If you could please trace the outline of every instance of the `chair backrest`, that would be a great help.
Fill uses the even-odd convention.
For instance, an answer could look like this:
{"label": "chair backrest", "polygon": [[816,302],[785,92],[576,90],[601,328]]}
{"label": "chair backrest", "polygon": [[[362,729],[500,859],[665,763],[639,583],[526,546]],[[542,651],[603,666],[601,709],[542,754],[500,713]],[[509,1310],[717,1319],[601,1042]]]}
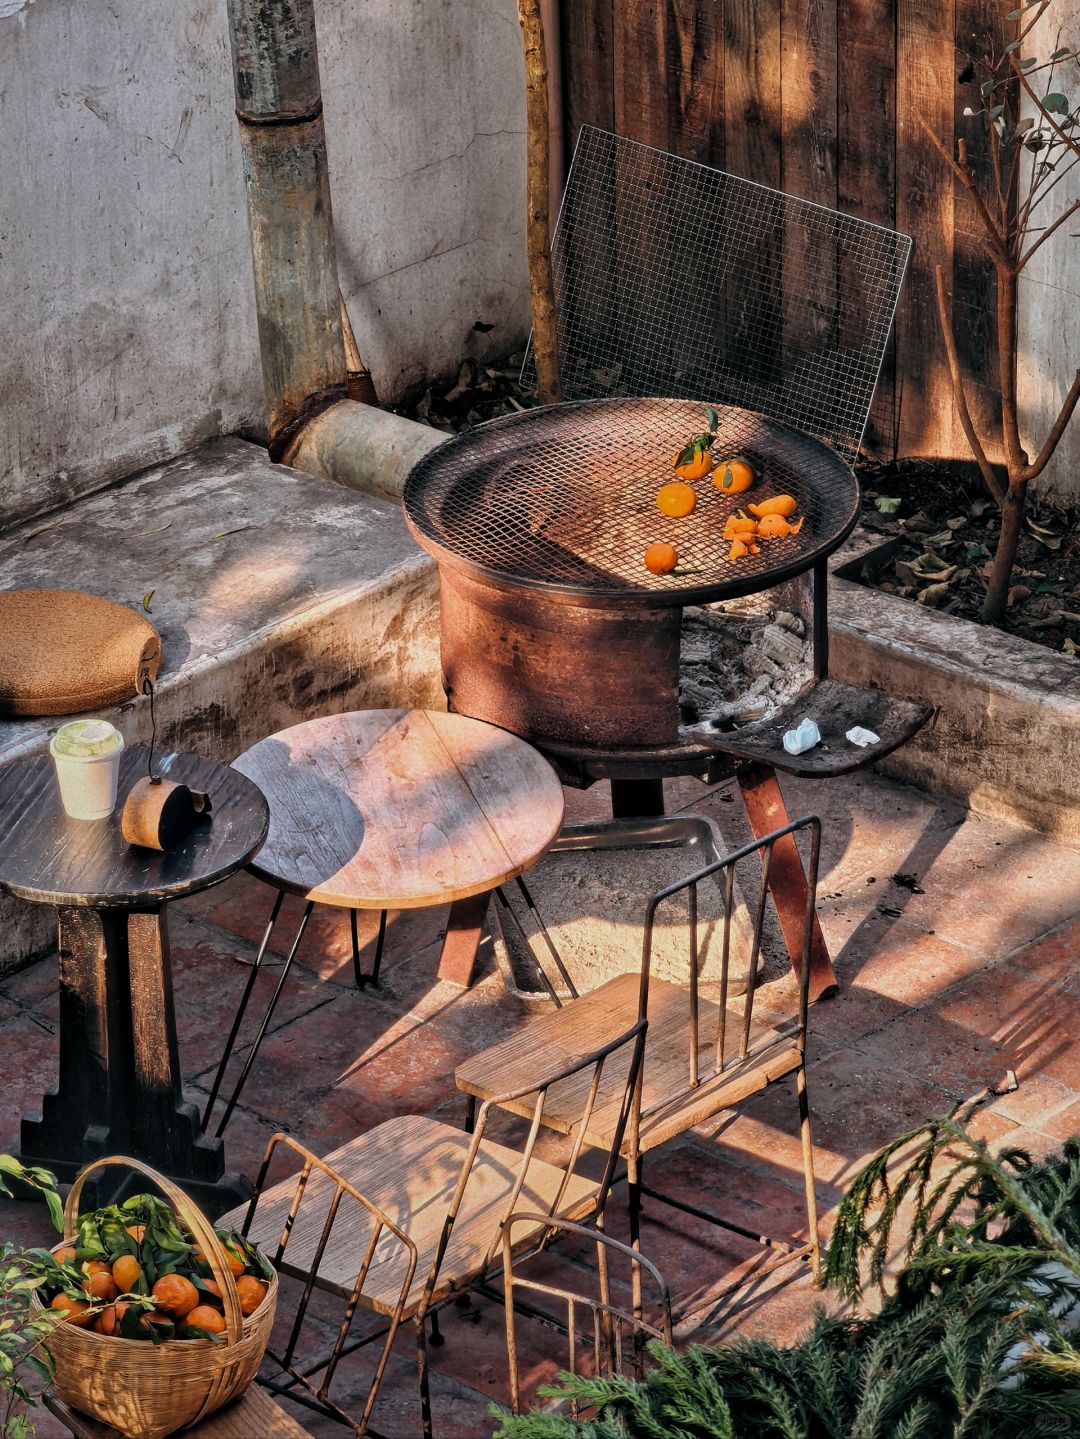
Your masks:
{"label": "chair backrest", "polygon": [[[513,1174],[509,1192],[499,1200],[501,1225],[522,1206],[535,1212],[539,1196],[546,1216],[558,1217],[563,1213],[574,1181],[581,1178],[577,1170],[583,1152],[593,1148],[585,1143],[606,1068],[618,1073],[621,1095],[600,1181],[587,1181],[587,1202],[575,1206],[575,1220],[601,1214],[613,1183],[624,1136],[635,1104],[648,1020],[640,1017],[631,1027],[588,1052],[549,1067],[513,1089],[487,1098],[478,1110],[471,1142],[445,1219],[440,1240],[431,1263],[421,1313],[435,1293],[440,1272],[468,1186],[472,1180],[489,1120],[507,1108],[527,1116],[528,1131],[524,1146],[507,1162]],[[536,1145],[545,1124],[545,1112],[549,1097],[557,1089],[562,1107],[570,1095],[573,1111],[567,1155],[557,1159],[545,1153],[543,1175],[550,1182],[552,1169],[558,1176],[542,1194],[529,1188],[530,1177],[535,1175]],[[499,1251],[502,1238],[496,1236],[481,1264],[485,1270]],[[536,1248],[549,1242],[547,1229],[537,1238]]]}
{"label": "chair backrest", "polygon": [[[890,230],[587,125],[579,135],[552,244],[559,363],[565,400],[622,395],[686,397],[756,411],[826,440],[850,465],[858,455],[912,241]],[[530,352],[522,378],[533,376]]]}
{"label": "chair backrest", "polygon": [[[583,1292],[586,1271],[575,1265],[575,1288],[522,1274],[522,1256],[514,1250],[513,1229],[517,1224],[538,1222],[546,1216],[524,1213],[514,1215],[503,1225],[503,1258],[504,1304],[512,1413],[520,1412],[521,1390],[516,1339],[515,1306],[519,1290],[565,1307],[568,1362],[565,1369],[574,1376],[582,1374],[582,1360],[588,1360],[589,1377],[608,1377],[631,1372],[640,1379],[644,1365],[644,1338],[651,1338],[672,1346],[671,1294],[656,1265],[638,1251],[598,1230],[567,1221],[549,1220],[549,1228],[596,1246],[595,1294]],[[613,1302],[610,1265],[621,1259],[627,1262],[630,1275],[631,1309]],[[641,1280],[646,1274],[652,1282],[652,1304],[643,1301]],[[571,1398],[572,1417],[579,1418],[579,1403]],[[650,1320],[645,1317],[647,1307],[657,1316]]]}
{"label": "chair backrest", "polygon": [[[286,1152],[301,1159],[295,1190],[275,1251],[267,1256],[277,1269],[288,1264],[288,1251],[298,1216],[314,1174],[319,1191],[318,1210],[326,1216],[312,1256],[305,1255],[306,1281],[283,1349],[275,1351],[273,1340],[266,1353],[290,1378],[277,1392],[290,1392],[299,1384],[321,1408],[353,1428],[357,1435],[365,1434],[416,1269],[418,1254],[415,1242],[391,1218],[326,1163],[290,1136],[279,1132],[269,1140],[241,1230],[246,1236],[276,1156]],[[334,1227],[350,1204],[365,1210],[369,1226],[369,1239],[330,1354],[314,1368],[306,1355],[297,1362],[297,1354],[317,1276]],[[394,1246],[400,1247],[401,1289],[367,1388],[362,1414],[357,1418],[344,1410],[328,1394],[339,1363],[345,1352],[353,1320],[377,1251],[379,1265],[384,1268]],[[316,1336],[316,1347],[322,1350],[322,1335]]]}
{"label": "chair backrest", "polygon": [[[655,893],[648,902],[643,933],[639,1018],[648,1017],[654,934],[658,909],[684,891],[688,897],[689,961],[687,975],[687,1001],[690,1021],[686,1081],[690,1089],[701,1084],[701,960],[698,919],[698,888],[703,881],[714,880],[720,885],[722,897],[721,957],[717,1025],[712,1045],[714,1057],[711,1073],[722,1073],[729,1065],[746,1059],[750,1049],[758,968],[774,850],[777,842],[805,831],[810,839],[806,866],[807,895],[803,919],[798,994],[793,1036],[801,1050],[804,1046],[809,997],[810,964],[820,853],[821,822],[816,816],[805,816],[711,863]],[[736,878],[743,864],[756,856],[759,866],[752,920],[749,968],[740,1014],[736,1010],[737,1034],[729,1034],[729,1000],[732,930],[736,904]]]}

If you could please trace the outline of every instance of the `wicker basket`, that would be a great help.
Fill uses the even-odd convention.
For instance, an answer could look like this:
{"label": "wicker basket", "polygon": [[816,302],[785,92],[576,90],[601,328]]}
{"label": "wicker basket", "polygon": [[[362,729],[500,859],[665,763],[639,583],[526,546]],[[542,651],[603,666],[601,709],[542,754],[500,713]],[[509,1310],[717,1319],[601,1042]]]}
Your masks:
{"label": "wicker basket", "polygon": [[206,1257],[223,1299],[226,1329],[222,1340],[202,1339],[170,1340],[159,1345],[102,1335],[64,1322],[56,1326],[47,1343],[55,1363],[55,1390],[68,1405],[113,1426],[130,1439],[161,1439],[202,1419],[250,1388],[271,1335],[277,1295],[277,1277],[272,1278],[264,1301],[249,1317],[242,1316],[235,1281],[212,1223],[174,1183],[138,1161],[127,1157],[110,1157],[88,1164],[77,1177],[65,1202],[63,1243],[71,1242],[76,1230],[79,1197],[85,1181],[94,1171],[111,1166],[126,1166],[149,1178],[170,1201]]}

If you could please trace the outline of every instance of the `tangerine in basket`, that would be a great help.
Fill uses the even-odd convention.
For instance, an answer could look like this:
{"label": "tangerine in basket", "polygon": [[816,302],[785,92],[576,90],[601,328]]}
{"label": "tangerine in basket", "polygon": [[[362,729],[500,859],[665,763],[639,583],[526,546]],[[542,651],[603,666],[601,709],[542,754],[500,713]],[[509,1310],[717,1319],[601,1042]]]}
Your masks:
{"label": "tangerine in basket", "polygon": [[105,1272],[97,1271],[88,1275],[84,1287],[91,1300],[97,1303],[110,1303],[116,1299],[119,1291],[117,1285],[110,1272],[106,1268]]}
{"label": "tangerine in basket", "polygon": [[183,1329],[198,1328],[214,1334],[222,1334],[226,1332],[226,1323],[222,1314],[215,1308],[206,1304],[200,1304],[188,1313],[183,1323]]}
{"label": "tangerine in basket", "polygon": [[76,1259],[76,1252],[74,1246],[66,1245],[53,1252],[55,1260],[59,1264],[63,1264],[74,1263]]}
{"label": "tangerine in basket", "polygon": [[268,1284],[251,1275],[245,1275],[236,1280],[236,1287],[242,1313],[246,1318],[256,1311],[268,1292]]}
{"label": "tangerine in basket", "polygon": [[78,1327],[87,1327],[93,1319],[92,1304],[87,1300],[82,1300],[71,1297],[62,1291],[52,1298],[50,1307],[60,1313],[64,1320]]}
{"label": "tangerine in basket", "polygon": [[191,1280],[177,1273],[162,1276],[152,1285],[151,1296],[159,1309],[176,1319],[183,1319],[201,1303],[199,1291]]}
{"label": "tangerine in basket", "polygon": [[143,1279],[142,1270],[136,1257],[125,1253],[115,1260],[112,1266],[112,1276],[120,1293],[130,1293],[136,1289]]}

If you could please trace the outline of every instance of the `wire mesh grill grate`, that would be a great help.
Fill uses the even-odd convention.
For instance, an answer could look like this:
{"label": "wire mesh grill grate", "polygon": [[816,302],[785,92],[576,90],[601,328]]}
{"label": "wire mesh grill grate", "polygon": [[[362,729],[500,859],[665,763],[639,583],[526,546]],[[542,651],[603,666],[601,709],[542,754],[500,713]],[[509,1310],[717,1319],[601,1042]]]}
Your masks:
{"label": "wire mesh grill grate", "polygon": [[[716,456],[744,452],[760,472],[752,492],[736,496],[721,494],[710,476],[696,482],[697,507],[681,520],[663,516],[655,505],[658,486],[674,478],[671,460],[682,444],[703,428],[703,407],[695,401],[628,398],[550,406],[490,422],[437,447],[412,470],[404,494],[405,513],[415,537],[437,556],[505,584],[540,587],[592,602],[672,604],[721,599],[760,590],[805,570],[836,547],[854,524],[858,506],[857,484],[850,469],[831,448],[784,425],[740,409],[720,409]],[[794,495],[804,522],[800,534],[761,543],[759,554],[732,561],[722,534],[727,517],[748,500],[784,492]],[[645,547],[657,540],[675,544],[685,573],[652,576],[642,563]]]}
{"label": "wire mesh grill grate", "polygon": [[[823,439],[851,465],[858,454],[911,245],[906,236],[586,125],[576,145],[552,248],[559,357],[564,399],[667,395],[754,410]],[[522,375],[527,384],[536,381],[530,346]]]}

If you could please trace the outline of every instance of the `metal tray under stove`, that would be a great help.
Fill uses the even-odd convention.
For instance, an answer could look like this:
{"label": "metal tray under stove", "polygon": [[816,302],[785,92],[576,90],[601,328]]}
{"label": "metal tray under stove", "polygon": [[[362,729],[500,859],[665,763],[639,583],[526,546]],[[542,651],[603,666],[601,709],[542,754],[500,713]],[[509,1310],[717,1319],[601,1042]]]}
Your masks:
{"label": "metal tray under stove", "polygon": [[[760,472],[752,491],[730,497],[718,491],[710,475],[696,483],[698,502],[692,514],[679,520],[663,516],[656,507],[657,489],[674,478],[673,455],[706,425],[702,403],[660,398],[621,398],[560,404],[491,421],[436,448],[412,470],[404,494],[405,515],[416,540],[441,563],[501,588],[543,590],[550,599],[586,605],[680,606],[729,599],[766,589],[807,571],[841,544],[858,519],[858,483],[846,462],[824,442],[784,424],[743,409],[715,406],[719,419],[715,457],[743,453]],[[793,494],[804,522],[800,534],[761,543],[759,554],[732,561],[722,533],[728,516],[749,501],[781,493]],[[643,552],[654,541],[670,541],[680,553],[680,572],[655,577],[644,568]]]}

